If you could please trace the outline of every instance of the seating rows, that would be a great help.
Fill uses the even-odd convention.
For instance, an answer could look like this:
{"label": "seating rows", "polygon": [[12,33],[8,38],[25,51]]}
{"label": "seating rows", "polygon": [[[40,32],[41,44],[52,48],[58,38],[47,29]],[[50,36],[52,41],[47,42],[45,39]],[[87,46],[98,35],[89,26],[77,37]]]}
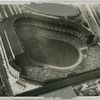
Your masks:
{"label": "seating rows", "polygon": [[55,23],[51,21],[48,17],[49,20],[47,22],[47,19],[44,19],[44,22],[43,19],[40,19],[36,18],[38,19],[34,18],[33,19],[31,18],[21,18],[21,19],[16,21],[17,24],[20,20],[20,25],[24,25],[22,24],[27,25],[25,24],[30,25],[34,25],[32,26],[43,28],[52,30],[57,31],[68,34],[71,34],[79,38],[79,40],[80,38],[82,42],[87,43],[87,41],[89,37],[89,36],[93,36],[93,34],[91,32],[84,28],[82,26],[75,23],[69,22],[64,21],[66,22],[64,22],[56,20],[55,19]]}

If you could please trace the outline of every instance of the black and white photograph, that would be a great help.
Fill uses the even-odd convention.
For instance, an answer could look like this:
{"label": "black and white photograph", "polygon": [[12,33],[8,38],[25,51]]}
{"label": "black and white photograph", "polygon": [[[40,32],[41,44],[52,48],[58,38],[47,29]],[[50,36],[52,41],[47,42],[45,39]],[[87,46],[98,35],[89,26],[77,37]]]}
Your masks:
{"label": "black and white photograph", "polygon": [[6,3],[4,4],[0,3],[0,97],[36,97],[53,98],[70,99],[76,97],[96,96],[99,97],[100,95],[100,4],[94,3],[83,4],[75,3],[70,4],[65,3],[51,2],[37,2],[31,1],[27,3]]}

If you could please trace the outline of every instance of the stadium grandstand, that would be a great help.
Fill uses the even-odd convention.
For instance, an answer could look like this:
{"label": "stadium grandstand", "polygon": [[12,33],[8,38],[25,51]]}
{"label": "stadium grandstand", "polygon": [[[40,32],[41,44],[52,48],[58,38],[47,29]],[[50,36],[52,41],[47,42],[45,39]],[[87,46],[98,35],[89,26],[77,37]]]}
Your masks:
{"label": "stadium grandstand", "polygon": [[[44,12],[44,5],[39,8],[38,9],[39,6],[37,5],[32,8],[30,3],[30,6],[26,5],[1,5],[0,8],[2,11],[0,15],[2,18],[0,25],[0,33],[3,44],[7,58],[9,72],[13,77],[16,81],[15,83],[19,85],[20,83],[23,88],[24,89],[20,91],[23,92],[32,88],[28,88],[26,84],[32,83],[31,84],[35,83],[41,85],[48,83],[47,81],[58,79],[62,79],[67,77],[71,75],[75,70],[81,66],[88,55],[88,51],[91,46],[94,42],[95,35],[89,30],[84,27],[83,27],[81,23],[79,23],[81,14],[79,9],[77,7],[71,6],[61,6],[62,9],[59,9],[59,11],[55,13],[55,11],[49,10],[52,12],[48,12],[49,7],[46,12],[45,10]],[[75,72],[75,76],[72,78],[71,76],[71,82],[74,78],[78,79],[82,82],[85,80],[80,80],[81,77],[85,77],[82,73],[77,75]],[[68,12],[64,15],[60,10],[66,9],[66,7],[72,11],[68,13]],[[73,82],[72,84],[76,84],[78,81]],[[56,7],[60,6],[58,5],[52,5]],[[68,86],[70,83],[70,81],[68,81]],[[91,70],[90,74],[91,76],[92,72],[92,71]],[[98,72],[96,76],[99,76]],[[88,73],[87,71],[86,75],[86,77]],[[79,75],[80,75],[80,77],[76,77]],[[49,5],[50,7],[51,9],[51,5]],[[95,73],[94,69],[93,73]],[[15,94],[19,93],[16,92]]]}

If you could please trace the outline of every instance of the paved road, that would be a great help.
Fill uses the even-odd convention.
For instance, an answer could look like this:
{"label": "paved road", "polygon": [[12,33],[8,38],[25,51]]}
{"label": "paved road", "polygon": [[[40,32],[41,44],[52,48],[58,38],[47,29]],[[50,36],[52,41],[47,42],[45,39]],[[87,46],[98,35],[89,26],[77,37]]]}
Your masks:
{"label": "paved road", "polygon": [[58,81],[55,82],[42,87],[29,91],[23,93],[16,96],[38,96],[46,93],[51,92],[55,90],[63,88],[69,86],[82,83],[83,82],[93,79],[98,78],[100,77],[100,68],[98,68],[96,69],[91,71],[87,71],[87,72],[75,75],[74,75],[70,77],[68,77],[62,80]]}

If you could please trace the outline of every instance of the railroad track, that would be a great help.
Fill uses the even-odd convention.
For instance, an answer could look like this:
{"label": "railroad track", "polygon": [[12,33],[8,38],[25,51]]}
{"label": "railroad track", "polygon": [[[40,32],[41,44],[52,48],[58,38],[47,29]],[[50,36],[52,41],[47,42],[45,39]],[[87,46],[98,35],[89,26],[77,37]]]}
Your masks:
{"label": "railroad track", "polygon": [[23,13],[20,7],[21,6],[17,4],[15,5],[0,5],[0,15],[1,19],[8,18],[6,17],[12,16],[16,14],[20,14]]}

